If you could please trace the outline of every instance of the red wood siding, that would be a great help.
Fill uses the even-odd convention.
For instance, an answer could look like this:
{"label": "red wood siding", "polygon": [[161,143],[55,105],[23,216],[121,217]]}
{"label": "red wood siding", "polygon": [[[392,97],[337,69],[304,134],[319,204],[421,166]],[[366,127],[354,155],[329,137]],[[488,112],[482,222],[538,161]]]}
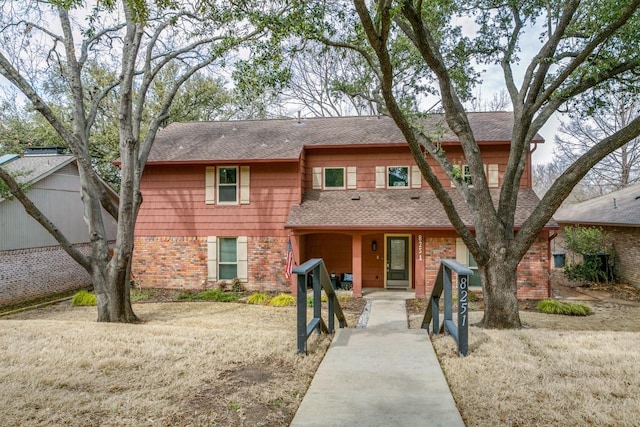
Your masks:
{"label": "red wood siding", "polygon": [[230,205],[205,204],[205,166],[147,166],[144,173],[141,188],[144,198],[136,225],[136,236],[205,236],[209,235],[285,236],[286,232],[283,227],[291,206],[299,203],[298,164],[287,163],[285,164],[251,164],[250,203],[246,205]]}
{"label": "red wood siding", "polygon": [[[413,166],[415,162],[407,146],[392,147],[345,148],[327,149],[308,149],[304,165],[304,189],[312,189],[312,173],[314,167],[338,167],[357,166],[357,189],[375,189],[375,166]],[[499,174],[499,186],[502,186],[502,178],[508,161],[509,145],[502,144],[500,145],[485,145],[481,147],[484,164],[498,164]],[[459,146],[445,146],[446,154],[451,161],[457,164],[465,164],[464,156]],[[432,157],[428,156],[427,161],[446,188],[451,186],[451,181]],[[520,183],[520,188],[531,188],[530,163],[528,161]],[[428,188],[426,181],[422,178],[422,188]]]}

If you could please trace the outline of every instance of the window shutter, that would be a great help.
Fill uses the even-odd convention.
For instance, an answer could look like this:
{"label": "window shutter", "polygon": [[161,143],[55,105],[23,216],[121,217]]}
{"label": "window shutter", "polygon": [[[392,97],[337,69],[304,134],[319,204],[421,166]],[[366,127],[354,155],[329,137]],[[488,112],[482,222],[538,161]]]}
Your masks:
{"label": "window shutter", "polygon": [[312,188],[315,189],[322,189],[322,168],[318,167],[314,167],[313,169],[312,178]]}
{"label": "window shutter", "polygon": [[456,261],[465,266],[468,266],[468,260],[467,251],[468,253],[466,246],[461,238],[456,238]]}
{"label": "window shutter", "polygon": [[217,272],[217,236],[207,236],[207,280],[210,281],[216,282],[218,277]]}
{"label": "window shutter", "polygon": [[413,165],[411,171],[411,188],[421,188],[422,178],[421,172],[418,166],[417,165]]}
{"label": "window shutter", "polygon": [[241,236],[237,238],[237,273],[238,279],[242,282],[248,282],[248,238],[245,236]]}
{"label": "window shutter", "polygon": [[491,188],[495,188],[499,186],[499,169],[498,164],[489,164],[488,167],[488,186]]}
{"label": "window shutter", "polygon": [[249,204],[250,200],[250,166],[240,166],[240,204]]}
{"label": "window shutter", "polygon": [[205,204],[215,204],[215,198],[216,188],[215,184],[216,178],[216,167],[205,167]]}
{"label": "window shutter", "polygon": [[385,188],[386,186],[386,175],[385,170],[387,169],[383,166],[376,166],[376,188]]}
{"label": "window shutter", "polygon": [[352,167],[347,167],[347,189],[356,189],[357,187],[357,178],[356,167],[354,166],[350,166]]}

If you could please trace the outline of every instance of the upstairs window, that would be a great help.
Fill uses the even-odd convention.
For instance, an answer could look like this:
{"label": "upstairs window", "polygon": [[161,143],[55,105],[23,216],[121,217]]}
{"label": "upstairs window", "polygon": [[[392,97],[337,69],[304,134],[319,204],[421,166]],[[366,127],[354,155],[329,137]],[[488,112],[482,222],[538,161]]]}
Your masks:
{"label": "upstairs window", "polygon": [[409,166],[392,166],[387,168],[387,188],[405,188],[409,187]]}
{"label": "upstairs window", "polygon": [[218,203],[231,203],[235,204],[238,200],[238,167],[218,167]]}
{"label": "upstairs window", "polygon": [[345,168],[328,167],[323,169],[324,175],[324,189],[345,189]]}
{"label": "upstairs window", "polygon": [[346,167],[314,167],[312,170],[312,188],[320,190],[323,189],[327,190],[346,189],[356,189],[357,183],[357,170],[355,166],[350,166]]}

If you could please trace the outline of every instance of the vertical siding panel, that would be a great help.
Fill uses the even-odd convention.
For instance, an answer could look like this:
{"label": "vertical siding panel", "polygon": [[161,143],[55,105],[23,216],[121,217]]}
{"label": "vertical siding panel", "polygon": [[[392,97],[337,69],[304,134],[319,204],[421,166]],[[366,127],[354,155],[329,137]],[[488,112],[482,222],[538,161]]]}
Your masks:
{"label": "vertical siding panel", "polygon": [[386,186],[386,176],[385,169],[387,169],[383,166],[376,166],[375,171],[376,169],[376,177],[375,182],[376,188],[385,188]]}
{"label": "vertical siding panel", "polygon": [[466,246],[461,238],[456,238],[456,261],[465,266],[468,266],[468,263],[467,250]]}
{"label": "vertical siding panel", "polygon": [[216,171],[216,167],[205,167],[205,204],[215,204],[215,191]]}
{"label": "vertical siding panel", "polygon": [[420,170],[418,166],[414,164],[411,168],[411,188],[421,188],[422,180],[422,175]]}
{"label": "vertical siding panel", "polygon": [[210,281],[217,281],[217,236],[207,236],[207,279]]}
{"label": "vertical siding panel", "polygon": [[349,166],[347,169],[347,189],[356,189],[357,187],[357,174],[356,167],[354,166]]}
{"label": "vertical siding panel", "polygon": [[241,236],[237,238],[237,271],[238,279],[242,282],[248,282],[248,240],[247,236]]}
{"label": "vertical siding panel", "polygon": [[322,189],[322,168],[320,167],[315,167],[313,168],[312,177],[312,188],[315,189]]}
{"label": "vertical siding panel", "polygon": [[250,200],[250,166],[240,166],[240,204],[249,204]]}
{"label": "vertical siding panel", "polygon": [[488,185],[490,188],[494,188],[499,187],[499,173],[498,164],[489,164],[488,167]]}

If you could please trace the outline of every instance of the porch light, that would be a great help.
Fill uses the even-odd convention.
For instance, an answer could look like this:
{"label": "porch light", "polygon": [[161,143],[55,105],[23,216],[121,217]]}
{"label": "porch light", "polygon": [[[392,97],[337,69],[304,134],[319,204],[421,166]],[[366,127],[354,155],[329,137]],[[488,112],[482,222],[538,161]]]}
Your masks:
{"label": "porch light", "polygon": [[377,251],[377,241],[375,240],[373,240],[371,244],[371,250],[373,251]]}

